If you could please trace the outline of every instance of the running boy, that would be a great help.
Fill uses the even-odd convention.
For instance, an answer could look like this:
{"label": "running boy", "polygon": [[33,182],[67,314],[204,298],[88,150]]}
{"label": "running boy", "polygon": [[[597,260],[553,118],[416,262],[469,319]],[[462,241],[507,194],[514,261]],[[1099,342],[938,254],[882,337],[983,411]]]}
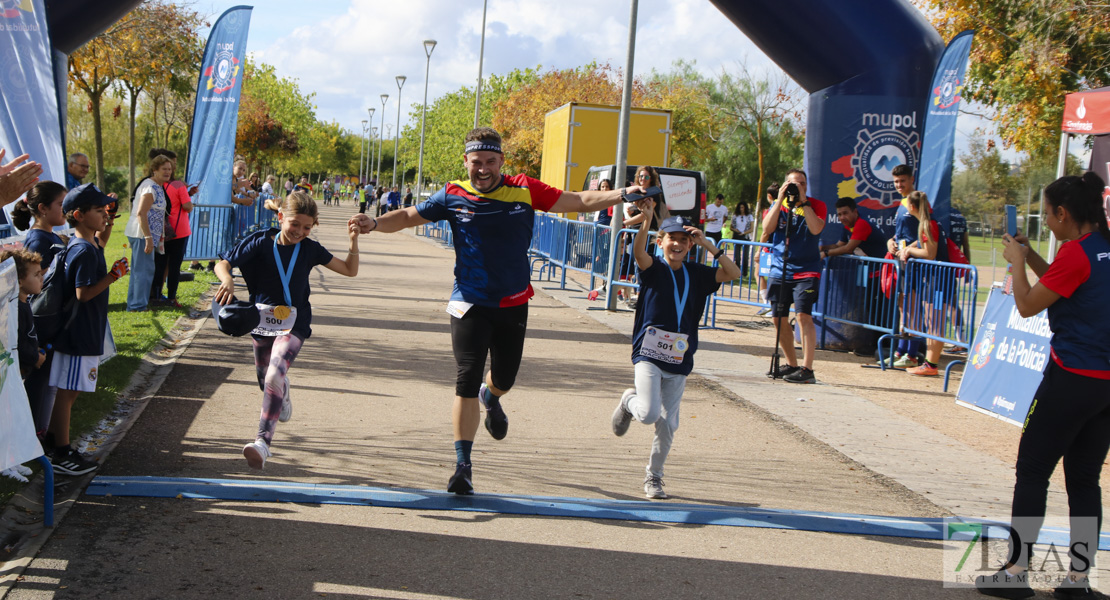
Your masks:
{"label": "running boy", "polygon": [[215,296],[215,301],[224,306],[235,300],[235,288],[231,273],[233,266],[240,269],[250,294],[250,301],[258,306],[262,316],[260,325],[252,333],[255,362],[259,386],[263,393],[262,409],[256,440],[244,447],[243,454],[251,468],[262,469],[271,454],[270,447],[278,421],[287,422],[292,413],[287,372],[305,340],[310,336],[311,308],[309,301],[309,277],[314,266],[321,265],[334,272],[351,277],[357,275],[359,262],[357,241],[359,229],[349,225],[350,244],[346,260],[340,260],[308,236],[317,222],[318,207],[308,192],[295,191],[281,201],[270,199],[266,201],[266,208],[277,212],[279,227],[251,234],[230,251],[223,254],[214,271],[221,282]]}
{"label": "running boy", "polygon": [[[692,223],[680,216],[664,219],[659,229],[658,243],[662,250],[664,260],[651,256],[646,247],[655,202],[647,197],[638,203],[643,214],[647,215],[634,240],[634,255],[639,270],[640,294],[635,313],[632,353],[636,387],[626,389],[612,417],[613,432],[618,436],[626,434],[633,416],[643,424],[655,424],[655,433],[644,485],[645,494],[651,499],[666,499],[663,489],[663,467],[679,423],[679,408],[686,378],[691,371],[698,342],[698,327],[707,297],[720,288],[721,283],[738,278],[741,270],[723,250],[718,248]],[[700,246],[719,263],[717,268],[685,261],[693,246]]]}
{"label": "running boy", "polygon": [[103,351],[109,299],[108,287],[129,271],[126,258],[116,260],[110,272],[106,265],[103,248],[96,234],[106,232],[111,220],[106,207],[115,201],[91,184],[85,184],[68,191],[61,206],[69,225],[75,228],[75,235],[69,242],[64,264],[59,261],[55,268],[64,268],[66,286],[74,290],[77,302],[75,317],[62,328],[54,342],[54,353],[48,385],[58,388],[46,437],[55,447],[46,450],[55,472],[68,475],[81,475],[96,469],[98,464],[80,455],[70,444],[70,418],[73,405],[81,392],[96,391],[99,364]]}

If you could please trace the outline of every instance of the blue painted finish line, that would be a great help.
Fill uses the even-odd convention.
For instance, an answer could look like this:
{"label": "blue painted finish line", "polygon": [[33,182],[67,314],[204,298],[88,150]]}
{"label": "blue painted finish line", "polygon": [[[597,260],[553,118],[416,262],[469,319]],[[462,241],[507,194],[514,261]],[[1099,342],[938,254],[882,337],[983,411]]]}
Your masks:
{"label": "blue painted finish line", "polygon": [[[110,476],[97,476],[85,492],[92,496],[110,496],[201,499],[244,501],[359,505],[417,510],[440,510],[683,524],[768,528],[848,534],[943,540],[944,518],[910,518],[765,508],[641,501],[488,494],[463,496],[437,491],[254,480]],[[1067,544],[1067,531],[1047,528],[1041,534],[1040,543]],[[1103,533],[1099,549],[1110,550],[1110,537]]]}

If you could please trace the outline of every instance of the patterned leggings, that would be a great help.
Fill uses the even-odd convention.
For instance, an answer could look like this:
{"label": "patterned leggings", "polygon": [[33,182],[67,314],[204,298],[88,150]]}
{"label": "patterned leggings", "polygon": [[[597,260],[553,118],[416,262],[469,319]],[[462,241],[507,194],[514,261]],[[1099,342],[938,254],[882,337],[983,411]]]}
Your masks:
{"label": "patterned leggings", "polygon": [[252,337],[257,377],[260,388],[263,392],[263,401],[257,436],[265,441],[267,445],[271,444],[282,405],[284,394],[284,388],[287,383],[286,375],[290,366],[296,357],[304,340],[295,335],[284,335],[272,337]]}

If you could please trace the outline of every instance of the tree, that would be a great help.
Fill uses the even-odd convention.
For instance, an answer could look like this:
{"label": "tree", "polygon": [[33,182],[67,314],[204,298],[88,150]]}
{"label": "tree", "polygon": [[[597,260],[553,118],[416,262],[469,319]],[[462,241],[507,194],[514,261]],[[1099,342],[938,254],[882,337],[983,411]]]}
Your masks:
{"label": "tree", "polygon": [[[93,117],[92,125],[93,129],[94,155],[96,170],[96,183],[99,188],[104,189],[104,158],[101,113],[101,106],[104,93],[108,91],[115,80],[114,57],[114,49],[107,32],[90,40],[86,45],[69,55],[69,81],[88,98],[88,111]],[[118,28],[122,21],[114,25],[110,30]]]}
{"label": "tree", "polygon": [[953,175],[952,202],[960,207],[966,215],[974,215],[982,221],[996,224],[1004,204],[1013,204],[1017,196],[1014,180],[1011,174],[1011,165],[1003,159],[999,150],[994,144],[979,136],[975,136],[969,139],[968,152],[958,157],[964,168]]}
{"label": "tree", "polygon": [[147,1],[124,16],[125,26],[120,27],[113,42],[115,49],[115,71],[119,83],[126,92],[129,100],[129,188],[135,188],[135,128],[140,94],[154,85],[181,94],[186,94],[191,90],[197,68],[202,59],[202,42],[197,32],[202,22],[199,13],[180,6],[159,1]]}
{"label": "tree", "polygon": [[1004,144],[1034,155],[1053,151],[1059,138],[1064,95],[1069,92],[1110,85],[1110,6],[1104,0],[914,0],[945,39],[950,39],[963,30],[976,29],[966,83],[967,96],[990,107]]}
{"label": "tree", "polygon": [[798,100],[795,89],[785,75],[758,77],[751,73],[744,62],[740,62],[736,75],[723,70],[715,82],[715,90],[710,92],[709,104],[713,111],[723,117],[723,128],[717,131],[709,130],[708,135],[715,141],[724,141],[739,133],[754,147],[758,174],[754,214],[761,215],[762,209],[767,169],[766,159],[768,140],[784,130],[788,139],[794,138],[792,121],[800,120],[801,116],[797,108]]}
{"label": "tree", "polygon": [[[248,58],[245,65],[241,102],[249,105],[251,111],[246,120],[240,119],[237,129],[237,152],[248,157],[251,165],[266,163],[285,173],[300,173],[306,171],[311,159],[300,161],[299,154],[309,140],[309,133],[318,124],[313,103],[314,93],[302,94],[297,81],[278,77],[273,66],[263,63],[256,64]],[[280,132],[274,131],[280,125]]]}

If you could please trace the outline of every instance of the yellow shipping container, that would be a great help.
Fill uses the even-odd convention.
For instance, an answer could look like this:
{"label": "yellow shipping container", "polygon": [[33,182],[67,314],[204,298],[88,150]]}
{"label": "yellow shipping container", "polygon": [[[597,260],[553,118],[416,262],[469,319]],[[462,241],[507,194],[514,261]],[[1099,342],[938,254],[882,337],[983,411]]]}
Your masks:
{"label": "yellow shipping container", "polygon": [[[547,113],[545,117],[543,148],[540,179],[546,183],[563,190],[580,191],[590,167],[615,164],[619,126],[620,107],[594,104],[568,103]],[[628,164],[669,167],[669,148],[672,118],[671,110],[640,108],[633,108],[630,115]],[[613,182],[615,187],[621,187],[625,182]]]}

